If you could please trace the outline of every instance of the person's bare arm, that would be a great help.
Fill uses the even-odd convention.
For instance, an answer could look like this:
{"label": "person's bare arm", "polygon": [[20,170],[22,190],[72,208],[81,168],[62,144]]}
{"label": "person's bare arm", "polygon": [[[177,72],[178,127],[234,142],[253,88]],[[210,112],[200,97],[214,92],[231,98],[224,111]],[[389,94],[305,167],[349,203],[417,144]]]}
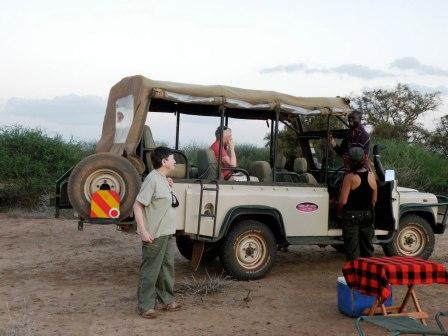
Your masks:
{"label": "person's bare arm", "polygon": [[147,231],[144,225],[143,210],[143,206],[140,202],[136,201],[135,202],[133,206],[134,216],[134,217],[137,224],[137,230],[139,234],[142,241],[152,243],[154,239]]}
{"label": "person's bare arm", "polygon": [[377,183],[374,174],[371,172],[369,172],[368,179],[369,184],[373,191],[372,196],[372,204],[373,208],[375,207],[377,200],[377,191],[378,193]]}
{"label": "person's bare arm", "polygon": [[229,154],[228,156],[223,156],[222,161],[223,163],[229,167],[237,167],[237,160],[233,141],[230,141],[228,145],[228,150],[227,150]]}
{"label": "person's bare arm", "polygon": [[343,208],[346,204],[351,190],[352,179],[352,175],[350,174],[349,174],[344,177],[344,178],[343,182],[339,199],[338,208],[338,216],[341,217]]}

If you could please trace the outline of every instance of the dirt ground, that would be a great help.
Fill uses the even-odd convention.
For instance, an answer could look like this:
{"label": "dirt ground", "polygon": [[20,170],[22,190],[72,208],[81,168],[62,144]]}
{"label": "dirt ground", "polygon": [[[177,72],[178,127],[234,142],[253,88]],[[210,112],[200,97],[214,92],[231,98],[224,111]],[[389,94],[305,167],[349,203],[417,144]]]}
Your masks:
{"label": "dirt ground", "polygon": [[[115,230],[113,226],[86,226],[83,232],[78,232],[75,220],[9,218],[3,215],[0,219],[0,324],[3,328],[0,335],[8,335],[20,331],[25,335],[37,334],[44,335],[148,335],[153,332],[159,335],[323,335],[354,335],[354,320],[339,313],[336,303],[336,279],[341,273],[344,257],[329,247],[292,247],[289,252],[279,252],[274,266],[266,278],[257,281],[245,282],[231,281],[223,292],[203,296],[184,294],[179,294],[178,299],[185,308],[178,312],[162,313],[156,320],[146,320],[138,316],[136,310],[136,293],[140,256],[140,246],[137,235],[124,234]],[[441,285],[419,286],[418,293],[423,307],[433,316],[437,310],[448,309],[448,287]],[[179,254],[176,258],[176,283],[181,284],[192,275],[188,262]],[[437,237],[437,248],[431,259],[447,264],[448,236]],[[217,261],[206,267],[210,274],[221,272]],[[206,275],[203,268],[195,277],[199,278]]]}

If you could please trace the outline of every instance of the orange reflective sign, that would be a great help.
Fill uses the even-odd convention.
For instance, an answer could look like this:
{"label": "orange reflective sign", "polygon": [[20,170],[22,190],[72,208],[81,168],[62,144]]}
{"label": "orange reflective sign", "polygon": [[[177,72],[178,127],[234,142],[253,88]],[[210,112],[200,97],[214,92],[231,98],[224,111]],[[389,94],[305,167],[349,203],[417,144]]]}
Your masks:
{"label": "orange reflective sign", "polygon": [[120,212],[119,208],[120,204],[120,198],[117,192],[110,190],[99,190],[92,194],[91,201],[91,207],[90,218],[117,218],[120,216]]}

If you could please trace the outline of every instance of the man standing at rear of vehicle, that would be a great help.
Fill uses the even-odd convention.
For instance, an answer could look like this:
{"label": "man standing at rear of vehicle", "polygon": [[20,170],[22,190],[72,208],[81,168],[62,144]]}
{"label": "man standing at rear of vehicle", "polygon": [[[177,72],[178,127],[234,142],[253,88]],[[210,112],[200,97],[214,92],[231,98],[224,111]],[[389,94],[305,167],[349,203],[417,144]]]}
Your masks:
{"label": "man standing at rear of vehicle", "polygon": [[174,300],[174,256],[175,250],[173,238],[176,227],[176,219],[175,208],[179,204],[172,191],[172,181],[166,177],[173,171],[176,163],[171,149],[164,147],[157,147],[151,154],[151,160],[154,168],[145,179],[133,207],[138,230],[142,243],[142,259],[140,269],[140,280],[138,290],[138,308],[142,318],[155,318],[157,309],[172,311],[179,310],[180,306]]}
{"label": "man standing at rear of vehicle", "polygon": [[[230,167],[237,167],[237,160],[235,152],[235,148],[232,136],[232,130],[226,126],[223,126],[222,133],[223,133],[222,150],[222,158],[221,162],[223,168]],[[210,147],[213,151],[217,160],[219,160],[219,148],[221,144],[220,138],[221,134],[221,125],[215,131],[216,140]],[[223,169],[220,176],[226,180],[232,176],[232,170]]]}
{"label": "man standing at rear of vehicle", "polygon": [[336,153],[342,157],[346,156],[350,148],[354,146],[362,148],[366,156],[368,156],[370,147],[370,139],[368,134],[364,128],[361,123],[362,116],[361,112],[355,110],[349,114],[348,118],[349,128],[345,136],[340,145],[337,145],[335,140],[331,134],[327,137],[330,143],[334,149]]}

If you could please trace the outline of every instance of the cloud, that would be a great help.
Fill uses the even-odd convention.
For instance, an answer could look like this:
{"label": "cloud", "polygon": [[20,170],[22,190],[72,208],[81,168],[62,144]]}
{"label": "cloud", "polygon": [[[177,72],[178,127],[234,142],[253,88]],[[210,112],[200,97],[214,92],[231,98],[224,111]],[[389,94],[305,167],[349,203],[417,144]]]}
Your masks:
{"label": "cloud", "polygon": [[306,69],[307,67],[305,64],[301,63],[289,63],[291,64],[282,65],[278,65],[273,67],[261,69],[259,73],[263,74],[278,72],[285,72],[289,73],[293,72],[302,71]]}
{"label": "cloud", "polygon": [[35,118],[43,119],[53,123],[87,124],[92,123],[103,118],[105,113],[106,103],[103,98],[95,96],[66,95],[57,97],[53,99],[35,99],[13,98],[7,100],[2,109],[1,113],[12,116]]}
{"label": "cloud", "polygon": [[420,92],[425,94],[428,93],[439,92],[443,95],[448,95],[448,87],[444,86],[440,86],[434,87],[423,85],[412,83],[407,83],[407,84],[411,89],[416,90]]}
{"label": "cloud", "polygon": [[74,137],[85,140],[98,139],[101,134],[101,130],[105,112],[106,102],[103,98],[95,96],[66,95],[49,99],[35,99],[13,98],[7,100],[0,105],[0,115],[3,125],[19,124],[29,127],[40,127],[46,130],[50,135],[60,134],[65,138]]}
{"label": "cloud", "polygon": [[291,64],[279,65],[260,70],[260,74],[265,74],[277,72],[285,72],[289,73],[301,71],[309,74],[316,73],[332,73],[341,74],[364,79],[370,79],[384,77],[391,77],[395,75],[378,69],[373,69],[369,67],[363,65],[353,64],[343,64],[335,67],[327,68],[309,68],[306,64],[300,63],[289,63]]}
{"label": "cloud", "polygon": [[412,70],[421,75],[447,76],[448,76],[448,70],[441,69],[441,68],[423,64],[414,57],[405,57],[394,60],[390,65],[391,68],[396,68],[402,70]]}

